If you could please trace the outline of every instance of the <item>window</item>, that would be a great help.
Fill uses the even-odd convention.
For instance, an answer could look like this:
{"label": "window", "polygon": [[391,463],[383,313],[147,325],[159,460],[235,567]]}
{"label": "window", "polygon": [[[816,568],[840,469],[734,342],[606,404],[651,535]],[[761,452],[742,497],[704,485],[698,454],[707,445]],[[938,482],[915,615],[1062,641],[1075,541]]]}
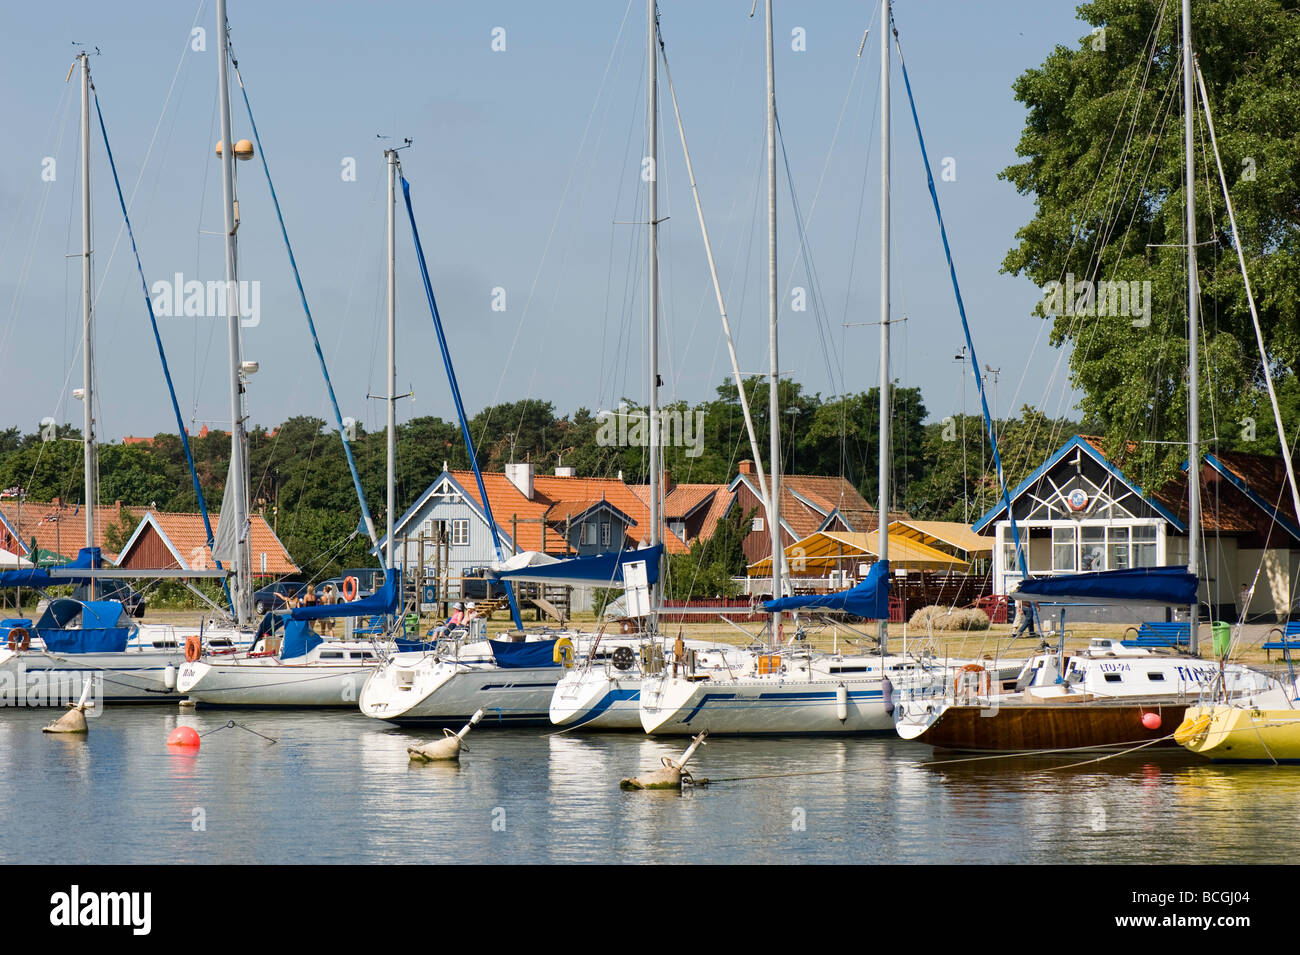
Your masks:
{"label": "window", "polygon": [[1079,571],[1101,571],[1106,569],[1106,553],[1105,549],[1106,535],[1106,528],[1102,526],[1084,526],[1080,527],[1080,548]]}
{"label": "window", "polygon": [[1052,571],[1057,572],[1073,572],[1075,568],[1075,529],[1072,525],[1064,527],[1053,527],[1052,532]]}
{"label": "window", "polygon": [[[1014,543],[1008,539],[1003,545],[1003,564],[1005,571],[1012,573],[1019,571],[1019,561]],[[1027,543],[1023,529],[1021,535],[1021,552],[1028,556]],[[863,573],[859,576],[865,576]]]}
{"label": "window", "polygon": [[593,523],[583,523],[581,526],[581,545],[595,545],[596,541],[597,525]]}
{"label": "window", "polygon": [[1121,682],[1122,678],[1122,675],[1118,673],[1105,673],[1104,676],[1106,682],[1110,683]]}
{"label": "window", "polygon": [[611,525],[608,521],[601,524],[601,546],[606,547],[610,546],[611,540]]}
{"label": "window", "polygon": [[455,519],[451,521],[451,543],[458,546],[469,545],[469,519]]}
{"label": "window", "polygon": [[1158,672],[1148,672],[1147,676],[1149,681],[1157,682],[1165,680],[1165,673],[1156,671]]}
{"label": "window", "polygon": [[764,518],[760,517],[756,517],[752,519],[751,528],[751,532],[762,532],[764,529]]}
{"label": "window", "polygon": [[1153,567],[1157,565],[1157,528],[1153,525],[1138,525],[1131,528],[1132,547],[1131,545],[1131,567]]}
{"label": "window", "polygon": [[1107,529],[1107,568],[1113,570],[1124,569],[1130,567],[1129,558],[1130,554],[1129,545],[1129,526],[1116,527],[1112,526]]}

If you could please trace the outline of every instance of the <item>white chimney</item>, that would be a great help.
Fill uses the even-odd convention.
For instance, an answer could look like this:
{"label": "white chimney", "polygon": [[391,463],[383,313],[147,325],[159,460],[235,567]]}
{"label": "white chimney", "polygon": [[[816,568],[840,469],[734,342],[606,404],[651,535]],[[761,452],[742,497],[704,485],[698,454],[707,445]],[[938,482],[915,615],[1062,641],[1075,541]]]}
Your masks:
{"label": "white chimney", "polygon": [[505,473],[508,480],[528,499],[532,501],[534,486],[534,469],[531,461],[521,463],[508,463],[505,467]]}
{"label": "white chimney", "polygon": [[576,468],[571,466],[557,466],[555,469],[555,477],[576,477]]}

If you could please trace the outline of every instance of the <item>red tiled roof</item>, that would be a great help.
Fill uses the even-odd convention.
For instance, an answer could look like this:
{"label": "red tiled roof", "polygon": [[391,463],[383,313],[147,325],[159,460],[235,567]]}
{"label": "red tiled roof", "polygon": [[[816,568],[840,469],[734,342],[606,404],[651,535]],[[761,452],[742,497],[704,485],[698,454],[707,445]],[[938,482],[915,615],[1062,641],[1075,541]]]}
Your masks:
{"label": "red tiled roof", "polygon": [[[201,513],[173,513],[149,511],[150,516],[189,569],[210,569],[216,566],[206,542],[206,533]],[[253,514],[250,521],[250,546],[253,574],[278,576],[299,572],[298,568],[263,516]],[[145,537],[154,531],[149,527],[137,537],[130,549],[123,553],[121,560],[125,564],[142,548]],[[220,523],[220,514],[212,526],[215,533]],[[262,569],[261,556],[266,553],[266,569]]]}
{"label": "red tiled roof", "polygon": [[[0,506],[6,520],[20,534],[20,542],[6,541],[12,535],[0,524],[0,547],[26,555],[34,536],[37,548],[72,559],[85,544],[85,516],[79,503],[35,502],[25,500],[21,503],[7,502]],[[102,547],[106,528],[119,522],[125,515],[134,525],[147,508],[126,506],[116,503],[112,505],[98,505],[95,511],[95,545],[102,548],[104,561],[116,560],[116,552]]]}

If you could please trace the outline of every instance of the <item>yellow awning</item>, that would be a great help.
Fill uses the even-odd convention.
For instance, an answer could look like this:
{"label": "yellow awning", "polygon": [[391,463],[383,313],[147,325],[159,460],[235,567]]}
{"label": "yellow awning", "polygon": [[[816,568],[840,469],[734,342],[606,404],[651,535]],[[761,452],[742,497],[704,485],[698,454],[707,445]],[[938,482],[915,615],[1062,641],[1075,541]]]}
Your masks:
{"label": "yellow awning", "polygon": [[891,539],[896,534],[948,553],[959,552],[969,558],[980,556],[991,556],[994,541],[992,537],[976,534],[968,525],[958,522],[905,520],[895,520],[890,523],[889,528]]}
{"label": "yellow awning", "polygon": [[[873,533],[819,532],[786,546],[785,553],[791,572],[796,575],[824,576],[832,570],[840,569],[856,572],[855,561],[874,562],[877,558],[878,535]],[[889,536],[889,560],[894,567],[908,569],[941,570],[963,570],[969,563],[912,539],[891,532]],[[766,558],[746,567],[749,577],[771,576],[771,558]]]}

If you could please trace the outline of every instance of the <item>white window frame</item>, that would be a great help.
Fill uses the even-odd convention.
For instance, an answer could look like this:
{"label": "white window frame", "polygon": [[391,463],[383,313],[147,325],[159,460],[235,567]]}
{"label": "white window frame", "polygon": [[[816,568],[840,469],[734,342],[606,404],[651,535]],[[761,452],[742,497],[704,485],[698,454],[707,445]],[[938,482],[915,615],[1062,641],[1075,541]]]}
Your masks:
{"label": "white window frame", "polygon": [[610,546],[611,542],[611,523],[607,521],[601,523],[601,546],[606,547]]}
{"label": "white window frame", "polygon": [[454,546],[468,546],[470,542],[469,527],[469,519],[451,519],[451,544]]}

